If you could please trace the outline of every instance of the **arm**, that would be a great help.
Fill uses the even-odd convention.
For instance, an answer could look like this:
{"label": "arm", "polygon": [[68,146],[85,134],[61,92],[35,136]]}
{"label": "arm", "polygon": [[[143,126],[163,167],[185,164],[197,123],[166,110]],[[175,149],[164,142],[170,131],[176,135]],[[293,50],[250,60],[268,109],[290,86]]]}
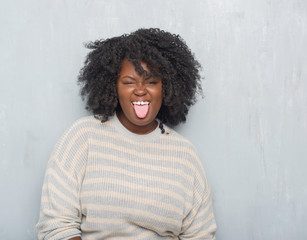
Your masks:
{"label": "arm", "polygon": [[185,240],[190,239],[215,240],[215,233],[217,228],[214,215],[212,204],[211,194],[211,190],[208,182],[204,168],[201,161],[199,157],[196,157],[196,163],[197,167],[195,168],[193,186],[193,196],[191,200],[191,208],[188,213],[183,220],[182,230],[179,239]]}
{"label": "arm", "polygon": [[55,149],[48,163],[43,186],[41,201],[41,208],[39,221],[37,225],[38,237],[40,240],[69,239],[73,237],[73,240],[77,236],[81,236],[80,224],[82,215],[80,203],[79,194],[82,177],[84,173],[85,165],[87,157],[87,141],[83,134],[75,127],[71,127],[63,136],[57,144]]}
{"label": "arm", "polygon": [[212,202],[210,194],[206,196],[202,196],[202,200],[199,204],[195,204],[193,208],[184,220],[183,223],[183,229],[182,227],[183,232],[180,234],[179,239],[190,239],[188,240],[194,239],[198,239],[215,240],[215,234],[217,226],[215,220],[212,206]]}

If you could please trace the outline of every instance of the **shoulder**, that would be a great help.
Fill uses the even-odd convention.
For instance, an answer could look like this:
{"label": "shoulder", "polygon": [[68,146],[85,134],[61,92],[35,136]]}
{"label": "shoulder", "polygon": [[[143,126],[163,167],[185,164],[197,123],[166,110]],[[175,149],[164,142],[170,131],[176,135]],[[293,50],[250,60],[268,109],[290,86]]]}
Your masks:
{"label": "shoulder", "polygon": [[96,132],[96,131],[105,129],[109,127],[111,125],[109,121],[105,122],[102,123],[99,119],[95,118],[95,116],[91,115],[92,116],[88,116],[82,117],[73,122],[67,130],[65,131],[64,136],[67,135],[73,136],[78,135],[78,136],[83,135],[87,135],[92,132]]}
{"label": "shoulder", "polygon": [[109,125],[110,125],[109,122],[102,123],[99,119],[97,119],[93,116],[86,116],[80,118],[75,121],[67,128],[59,139],[55,147],[56,150],[60,148],[66,147],[70,147],[74,145],[79,145],[87,143],[91,135],[96,132],[100,131],[104,129]]}
{"label": "shoulder", "polygon": [[185,137],[180,134],[175,130],[167,126],[165,126],[165,130],[166,132],[164,135],[164,139],[169,142],[178,146],[179,147],[185,147],[185,149],[196,154],[198,154],[196,149],[193,143]]}
{"label": "shoulder", "polygon": [[94,127],[98,127],[102,124],[100,120],[95,118],[92,114],[91,116],[85,116],[80,118],[73,122],[69,128],[68,127],[68,131],[74,130],[78,130],[78,131],[82,130],[86,130],[88,128]]}
{"label": "shoulder", "polygon": [[202,163],[200,159],[200,156],[196,148],[192,142],[183,136],[173,129],[167,126],[165,126],[166,133],[164,134],[163,135],[163,140],[165,141],[164,145],[170,145],[178,151],[181,152],[183,157],[191,164],[195,165],[199,167]]}

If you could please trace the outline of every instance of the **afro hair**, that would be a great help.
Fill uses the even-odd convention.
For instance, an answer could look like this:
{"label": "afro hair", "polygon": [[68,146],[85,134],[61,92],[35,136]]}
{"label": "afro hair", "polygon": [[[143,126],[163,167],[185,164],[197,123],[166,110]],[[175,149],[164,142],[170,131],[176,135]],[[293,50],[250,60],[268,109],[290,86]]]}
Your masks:
{"label": "afro hair", "polygon": [[137,72],[143,74],[145,70],[141,66],[140,62],[146,62],[148,67],[152,74],[159,76],[162,80],[163,98],[163,102],[157,117],[162,122],[173,126],[186,121],[186,116],[189,110],[189,107],[195,103],[197,93],[201,93],[201,86],[199,70],[201,66],[192,53],[184,41],[180,36],[156,28],[140,29],[132,33],[104,40],[98,40],[85,45],[91,50],[87,55],[84,66],[80,71],[78,81],[81,86],[81,95],[84,101],[86,98],[86,108],[90,111],[103,122],[105,121],[116,112],[121,110],[117,96],[116,86],[123,59],[127,59],[133,63]]}

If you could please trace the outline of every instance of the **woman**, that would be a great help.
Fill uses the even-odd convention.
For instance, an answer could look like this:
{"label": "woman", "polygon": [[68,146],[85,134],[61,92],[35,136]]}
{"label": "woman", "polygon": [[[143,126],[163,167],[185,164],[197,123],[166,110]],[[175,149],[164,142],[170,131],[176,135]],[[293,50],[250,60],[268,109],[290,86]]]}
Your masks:
{"label": "woman", "polygon": [[195,60],[190,50],[179,36],[156,29],[140,29],[130,34],[94,42],[87,46],[92,50],[88,55],[84,66],[79,75],[79,81],[82,86],[81,96],[87,100],[87,109],[91,110],[94,116],[85,117],[75,122],[66,132],[57,144],[49,161],[43,186],[40,218],[37,226],[39,239],[195,239],[213,239],[216,228],[208,182],[201,161],[192,144],[166,125],[175,125],[185,121],[190,106],[195,103],[196,94],[200,89],[199,63]]}

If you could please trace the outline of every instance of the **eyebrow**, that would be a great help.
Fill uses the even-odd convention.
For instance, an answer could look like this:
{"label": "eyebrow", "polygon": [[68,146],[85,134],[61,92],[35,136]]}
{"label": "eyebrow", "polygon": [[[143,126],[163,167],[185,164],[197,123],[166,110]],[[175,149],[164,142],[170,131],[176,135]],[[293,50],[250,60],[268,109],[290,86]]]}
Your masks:
{"label": "eyebrow", "polygon": [[134,80],[136,79],[130,76],[126,75],[127,76],[123,76],[120,78],[128,78],[132,80]]}

